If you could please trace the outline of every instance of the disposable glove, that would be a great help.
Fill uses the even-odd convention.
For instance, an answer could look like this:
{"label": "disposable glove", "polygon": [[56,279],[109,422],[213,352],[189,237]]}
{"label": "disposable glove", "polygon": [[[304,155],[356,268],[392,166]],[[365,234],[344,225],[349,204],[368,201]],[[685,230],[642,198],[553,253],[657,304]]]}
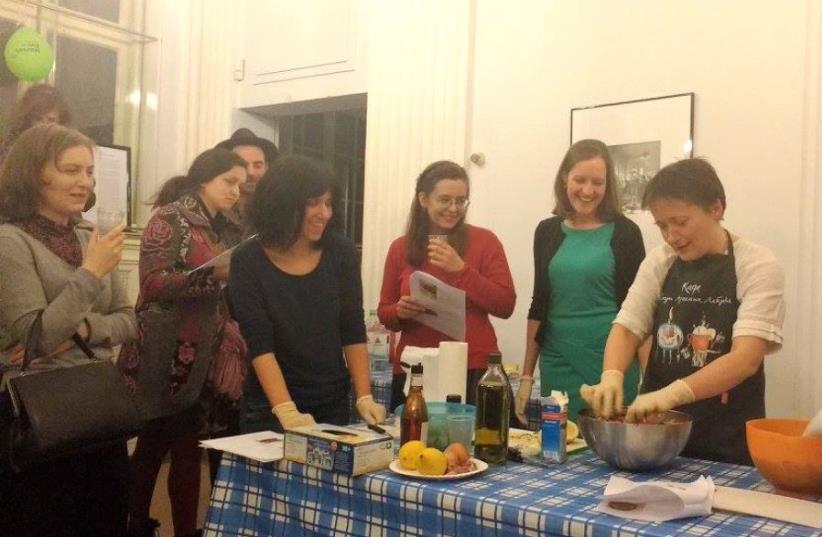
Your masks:
{"label": "disposable glove", "polygon": [[272,411],[277,418],[284,429],[291,429],[302,426],[308,425],[312,425],[316,423],[313,417],[309,414],[299,412],[294,401],[289,401],[275,406]]}
{"label": "disposable glove", "polygon": [[531,397],[531,392],[533,384],[533,377],[529,376],[521,376],[519,385],[515,399],[515,413],[521,424],[527,426],[528,422],[526,411],[527,405]]}
{"label": "disposable glove", "polygon": [[659,390],[639,395],[627,410],[625,421],[633,423],[645,421],[646,417],[652,414],[666,411],[685,404],[691,403],[695,401],[695,396],[693,392],[686,382],[680,379]]}
{"label": "disposable glove", "polygon": [[359,414],[365,422],[371,425],[384,423],[387,414],[386,409],[383,405],[376,403],[371,395],[367,395],[358,398],[355,405]]}
{"label": "disposable glove", "polygon": [[621,414],[623,407],[623,384],[624,376],[622,372],[613,369],[603,371],[599,384],[592,386],[583,384],[580,389],[580,395],[593,410],[595,415],[608,418],[615,414]]}

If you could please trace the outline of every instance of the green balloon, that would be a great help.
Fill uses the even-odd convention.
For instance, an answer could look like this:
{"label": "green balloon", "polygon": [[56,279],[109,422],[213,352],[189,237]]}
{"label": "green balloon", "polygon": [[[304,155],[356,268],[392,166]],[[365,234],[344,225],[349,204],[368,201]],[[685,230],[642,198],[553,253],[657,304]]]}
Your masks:
{"label": "green balloon", "polygon": [[11,35],[5,47],[4,56],[7,65],[10,71],[21,80],[34,82],[44,79],[52,69],[54,61],[54,55],[50,46],[40,33],[30,28],[21,27]]}

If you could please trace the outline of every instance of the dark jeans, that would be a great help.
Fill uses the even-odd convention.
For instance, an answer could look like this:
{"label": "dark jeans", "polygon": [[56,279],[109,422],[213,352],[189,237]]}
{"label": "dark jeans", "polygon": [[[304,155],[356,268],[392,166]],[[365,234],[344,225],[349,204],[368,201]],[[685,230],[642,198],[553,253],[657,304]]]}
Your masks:
{"label": "dark jeans", "polygon": [[7,537],[85,537],[89,536],[112,537],[125,536],[127,519],[128,459],[126,444],[122,442],[105,448],[32,467],[19,474],[0,474],[0,535]]}

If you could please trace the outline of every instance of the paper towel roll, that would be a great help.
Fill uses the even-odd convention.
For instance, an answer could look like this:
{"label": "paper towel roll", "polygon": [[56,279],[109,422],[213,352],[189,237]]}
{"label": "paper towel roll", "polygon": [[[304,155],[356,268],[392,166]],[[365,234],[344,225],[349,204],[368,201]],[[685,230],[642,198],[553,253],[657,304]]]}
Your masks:
{"label": "paper towel roll", "polygon": [[440,343],[438,356],[437,379],[438,398],[432,400],[439,401],[445,401],[448,394],[460,394],[463,403],[467,402],[466,393],[467,359],[468,349],[467,343],[463,342],[448,341]]}
{"label": "paper towel roll", "polygon": [[[445,402],[447,394],[459,394],[462,398],[463,403],[466,402],[467,346],[466,342],[441,342],[439,349],[408,346],[404,349],[401,360],[411,365],[419,363],[423,366],[423,394],[426,401],[431,402]],[[407,396],[410,384],[410,372],[407,373],[404,391]]]}
{"label": "paper towel roll", "polygon": [[[433,401],[429,394],[437,390],[435,383],[437,376],[435,369],[438,355],[438,349],[434,348],[425,348],[410,346],[405,347],[401,356],[401,361],[413,366],[418,363],[423,366],[423,394],[426,401]],[[410,385],[410,371],[406,370],[406,378],[403,391],[407,397]]]}

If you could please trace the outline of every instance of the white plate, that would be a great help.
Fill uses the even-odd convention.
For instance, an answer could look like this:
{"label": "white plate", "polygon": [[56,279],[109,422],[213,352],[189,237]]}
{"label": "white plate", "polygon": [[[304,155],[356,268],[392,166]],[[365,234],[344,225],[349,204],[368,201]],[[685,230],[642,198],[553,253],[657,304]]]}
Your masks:
{"label": "white plate", "polygon": [[469,459],[474,462],[476,469],[472,471],[466,472],[460,474],[442,475],[424,475],[415,470],[409,470],[402,468],[398,459],[393,460],[388,467],[393,472],[408,477],[427,480],[457,480],[469,477],[480,473],[488,469],[488,464],[476,458]]}

